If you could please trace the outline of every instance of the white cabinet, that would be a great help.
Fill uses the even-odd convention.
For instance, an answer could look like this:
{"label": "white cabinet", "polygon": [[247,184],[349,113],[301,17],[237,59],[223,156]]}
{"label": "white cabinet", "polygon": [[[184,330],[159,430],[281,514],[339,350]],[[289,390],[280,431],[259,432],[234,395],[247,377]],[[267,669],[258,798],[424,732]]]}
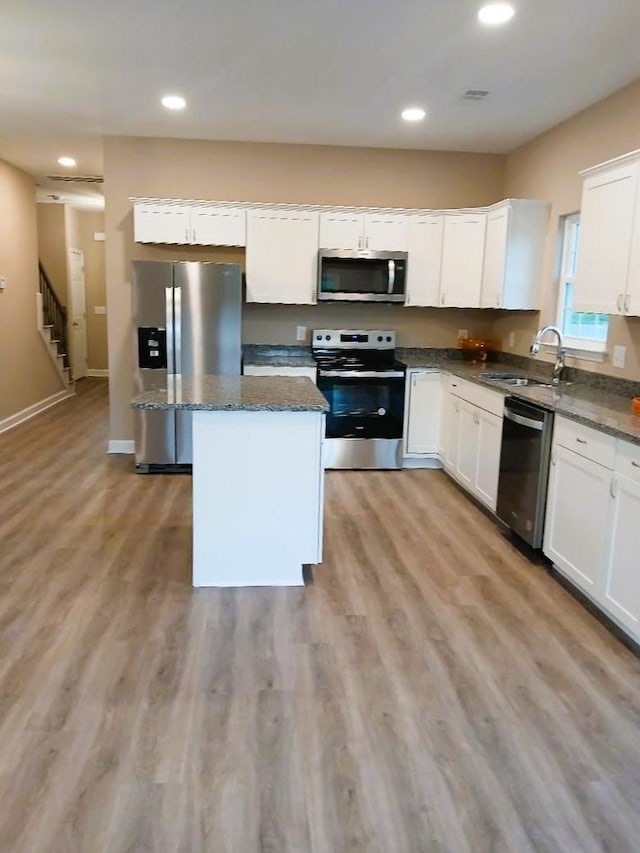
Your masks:
{"label": "white cabinet", "polygon": [[245,209],[212,204],[195,204],[176,202],[169,203],[155,202],[135,202],[134,207],[134,238],[136,242],[143,243],[230,246],[244,246],[246,242]]}
{"label": "white cabinet", "polygon": [[246,297],[248,302],[292,304],[314,304],[316,300],[318,240],[318,212],[292,209],[257,209],[248,211],[247,218],[246,283]]}
{"label": "white cabinet", "polygon": [[248,376],[277,376],[300,377],[306,377],[311,379],[315,384],[317,372],[315,366],[282,366],[260,365],[245,364],[243,368],[243,375]]}
{"label": "white cabinet", "polygon": [[541,308],[541,278],[542,262],[549,217],[549,205],[542,202],[523,200],[511,200],[492,207],[487,213],[485,245],[482,275],[481,308],[500,308],[516,310],[532,310]]}
{"label": "white cabinet", "polygon": [[607,532],[606,521],[609,509],[611,472],[596,462],[555,443],[552,451],[544,541],[544,552],[565,575],[588,594],[594,597],[601,582],[607,543]]}
{"label": "white cabinet", "polygon": [[439,302],[444,224],[444,217],[439,214],[409,216],[408,227],[408,254],[406,297],[405,306],[438,306]]}
{"label": "white cabinet", "polygon": [[197,205],[190,208],[191,243],[198,245],[225,246],[246,246],[246,209],[211,205]]}
{"label": "white cabinet", "polygon": [[178,203],[166,203],[144,202],[134,204],[134,238],[136,242],[147,243],[186,244],[190,242],[190,215],[188,206]]}
{"label": "white cabinet", "polygon": [[440,435],[442,389],[440,372],[433,370],[411,369],[407,373],[407,380],[405,416],[405,456],[418,456],[435,454],[439,451]]}
{"label": "white cabinet", "polygon": [[444,412],[442,428],[445,432],[441,451],[445,467],[462,486],[484,504],[494,511],[496,507],[502,434],[502,414],[504,406],[503,395],[451,376],[443,405]]}
{"label": "white cabinet", "polygon": [[320,214],[319,239],[319,246],[323,249],[365,250],[386,251],[407,251],[407,216],[403,214],[396,214],[380,212],[370,214],[347,210],[326,211]]}
{"label": "white cabinet", "polygon": [[604,578],[603,599],[605,608],[631,631],[636,638],[640,640],[640,559],[638,555],[638,530],[640,523],[640,476],[636,481],[626,476],[617,475],[613,484],[613,508],[611,517],[610,550]]}
{"label": "white cabinet", "polygon": [[640,248],[638,244],[640,235],[640,203],[639,198],[640,152],[633,153],[582,172],[584,179],[580,219],[580,236],[575,283],[574,305],[577,311],[640,315]]}
{"label": "white cabinet", "polygon": [[486,224],[486,212],[470,212],[458,214],[447,214],[444,218],[444,227],[440,295],[440,306],[445,307],[479,307],[481,294]]}

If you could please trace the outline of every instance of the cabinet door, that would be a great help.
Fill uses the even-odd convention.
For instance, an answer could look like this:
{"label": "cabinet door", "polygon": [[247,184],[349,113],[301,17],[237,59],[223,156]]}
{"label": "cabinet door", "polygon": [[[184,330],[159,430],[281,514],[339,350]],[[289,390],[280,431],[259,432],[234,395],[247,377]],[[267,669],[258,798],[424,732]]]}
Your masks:
{"label": "cabinet door", "polygon": [[408,250],[406,306],[437,306],[439,302],[444,222],[444,216],[436,214],[410,217],[408,225]]}
{"label": "cabinet door", "polygon": [[634,210],[636,199],[639,164],[634,163],[618,167],[587,177],[583,187],[574,301],[575,311],[596,312],[612,314],[623,313],[629,268]]}
{"label": "cabinet door", "polygon": [[446,215],[444,227],[440,304],[444,307],[480,307],[480,302],[486,223],[486,213],[474,214]]}
{"label": "cabinet door", "polygon": [[602,604],[630,630],[640,640],[640,560],[638,556],[638,526],[640,522],[640,482],[636,482],[626,477],[617,476],[614,485],[615,498],[613,502],[611,529],[611,545],[605,578]]}
{"label": "cabinet door", "polygon": [[509,221],[510,208],[508,206],[500,210],[492,211],[487,214],[486,232],[482,282],[481,307],[486,308],[502,308]]}
{"label": "cabinet door", "polygon": [[502,418],[482,410],[478,410],[479,428],[478,451],[475,486],[475,493],[480,500],[495,511],[497,503],[497,496],[500,462],[502,434]]}
{"label": "cabinet door", "polygon": [[187,205],[145,202],[134,204],[134,238],[136,242],[175,244],[185,244],[190,242],[189,217],[189,209]]}
{"label": "cabinet door", "polygon": [[276,210],[265,209],[248,211],[247,218],[246,283],[247,301],[252,302],[291,304],[313,304],[316,300],[318,240],[318,214],[312,211]]}
{"label": "cabinet door", "polygon": [[455,469],[455,473],[463,486],[470,492],[475,492],[475,487],[477,476],[477,464],[479,449],[479,438],[480,434],[478,409],[465,401],[459,400],[457,409],[459,423],[457,441],[457,455]]}
{"label": "cabinet door", "polygon": [[319,248],[324,249],[337,249],[356,250],[364,248],[364,217],[361,213],[335,211],[337,212],[324,212],[320,214],[319,225]]}
{"label": "cabinet door", "polygon": [[408,376],[408,403],[406,421],[406,442],[405,449],[407,455],[416,455],[433,454],[438,453],[441,415],[441,377],[439,372],[431,371],[411,371]]}
{"label": "cabinet door", "polygon": [[601,583],[606,554],[607,530],[612,472],[596,463],[560,446],[555,446],[552,453],[543,551],[563,574],[592,597],[597,598]]}
{"label": "cabinet door", "polygon": [[365,249],[376,251],[395,251],[406,252],[408,241],[408,216],[401,214],[381,214],[366,214],[364,218]]}
{"label": "cabinet door", "polygon": [[455,473],[457,458],[458,439],[460,418],[459,419],[460,402],[458,398],[448,392],[445,385],[443,392],[443,399],[440,435],[440,452],[443,464],[446,470]]}
{"label": "cabinet door", "polygon": [[631,251],[627,283],[627,290],[624,299],[624,314],[631,316],[640,316],[640,177],[637,182],[636,194],[637,193],[631,241]]}
{"label": "cabinet door", "polygon": [[211,205],[196,205],[191,207],[191,217],[190,221],[191,231],[191,243],[201,245],[224,246],[246,246],[246,210],[241,208],[218,207]]}

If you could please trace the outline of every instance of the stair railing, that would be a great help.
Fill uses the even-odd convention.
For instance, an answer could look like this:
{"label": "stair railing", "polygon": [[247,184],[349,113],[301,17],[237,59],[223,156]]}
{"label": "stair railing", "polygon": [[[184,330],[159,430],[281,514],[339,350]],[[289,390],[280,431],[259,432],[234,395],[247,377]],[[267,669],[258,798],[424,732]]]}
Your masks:
{"label": "stair railing", "polygon": [[52,328],[52,339],[56,341],[59,354],[63,355],[63,361],[64,367],[70,367],[67,342],[67,309],[61,303],[41,262],[39,262],[39,288],[42,295],[43,315],[44,325]]}

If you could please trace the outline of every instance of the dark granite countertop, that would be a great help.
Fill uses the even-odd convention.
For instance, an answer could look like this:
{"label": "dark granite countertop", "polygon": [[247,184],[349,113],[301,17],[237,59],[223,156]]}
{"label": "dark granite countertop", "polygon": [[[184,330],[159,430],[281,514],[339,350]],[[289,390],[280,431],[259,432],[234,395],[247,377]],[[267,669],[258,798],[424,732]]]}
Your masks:
{"label": "dark granite countertop", "polygon": [[198,377],[169,376],[165,383],[137,395],[131,402],[132,408],[144,410],[244,411],[257,411],[324,412],[328,411],[327,401],[311,380],[305,377],[284,377],[262,376],[255,377],[206,375]]}
{"label": "dark granite countertop", "polygon": [[315,367],[316,363],[312,357],[309,347],[296,346],[256,345],[244,345],[243,350],[243,361],[245,365],[281,367]]}
{"label": "dark granite countertop", "polygon": [[458,358],[452,358],[438,351],[420,351],[413,354],[404,351],[401,356],[402,361],[410,368],[436,368],[448,373],[492,389],[507,396],[513,396],[540,406],[563,416],[621,439],[640,444],[640,416],[631,415],[631,397],[609,391],[600,385],[592,385],[581,382],[562,382],[558,387],[522,386],[510,386],[486,379],[484,374],[502,372],[526,376],[546,382],[551,381],[542,371],[549,366],[541,363],[539,371],[525,369],[508,362],[493,362],[482,364],[462,361]]}

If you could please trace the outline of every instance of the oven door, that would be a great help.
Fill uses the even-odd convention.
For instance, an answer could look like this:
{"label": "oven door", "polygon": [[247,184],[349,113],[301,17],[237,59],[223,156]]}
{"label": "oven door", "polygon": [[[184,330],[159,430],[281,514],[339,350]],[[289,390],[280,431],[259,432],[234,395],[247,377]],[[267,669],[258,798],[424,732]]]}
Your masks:
{"label": "oven door", "polygon": [[401,439],[403,434],[405,376],[403,371],[344,371],[319,370],[317,386],[328,401],[330,409],[326,417],[326,438],[381,439]]}
{"label": "oven door", "polygon": [[380,252],[334,251],[321,250],[319,254],[319,279],[317,296],[319,301],[368,301],[404,303],[407,255],[403,253]]}

